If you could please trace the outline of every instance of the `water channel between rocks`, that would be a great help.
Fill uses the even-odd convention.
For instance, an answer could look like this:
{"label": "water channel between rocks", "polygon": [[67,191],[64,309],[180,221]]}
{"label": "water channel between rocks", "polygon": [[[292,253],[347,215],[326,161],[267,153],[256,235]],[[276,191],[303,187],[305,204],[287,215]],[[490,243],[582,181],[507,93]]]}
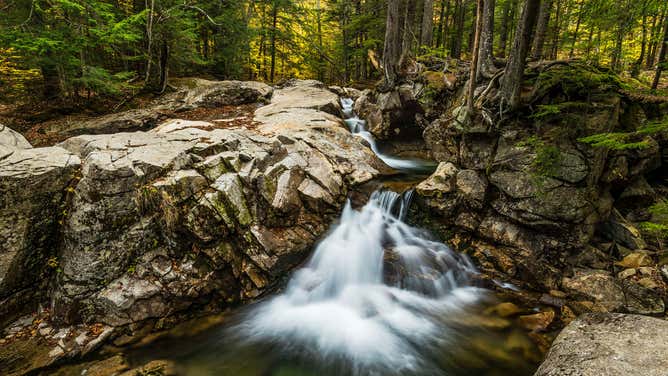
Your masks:
{"label": "water channel between rocks", "polygon": [[[374,192],[363,207],[355,210],[349,202],[328,234],[317,244],[309,261],[295,271],[282,292],[242,309],[225,319],[225,324],[191,337],[158,341],[130,353],[130,360],[137,365],[157,358],[173,361],[180,375],[319,375],[531,375],[542,357],[527,332],[516,325],[497,307],[498,302],[493,293],[474,284],[476,269],[466,256],[456,253],[424,231],[404,222],[413,191],[395,192],[385,189]],[[389,166],[408,173],[419,174],[429,170],[432,165],[424,161],[400,159],[383,153],[360,119],[352,112],[352,101],[344,99],[342,103],[350,131],[366,140],[373,151]]]}

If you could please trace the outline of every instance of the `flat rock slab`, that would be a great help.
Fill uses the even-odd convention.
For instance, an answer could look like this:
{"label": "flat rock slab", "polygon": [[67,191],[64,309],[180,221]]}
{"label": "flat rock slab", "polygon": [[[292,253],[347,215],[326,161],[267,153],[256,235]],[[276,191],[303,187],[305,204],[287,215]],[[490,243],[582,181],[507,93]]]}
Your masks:
{"label": "flat rock slab", "polygon": [[663,376],[668,375],[668,321],[644,316],[620,314],[597,314],[585,314],[566,327],[555,340],[545,360],[534,376],[620,376],[624,375]]}

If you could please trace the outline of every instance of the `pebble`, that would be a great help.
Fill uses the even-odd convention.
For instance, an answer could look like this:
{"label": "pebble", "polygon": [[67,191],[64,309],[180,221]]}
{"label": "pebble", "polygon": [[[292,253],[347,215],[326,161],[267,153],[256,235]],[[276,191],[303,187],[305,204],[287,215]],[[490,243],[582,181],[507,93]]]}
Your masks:
{"label": "pebble", "polygon": [[61,339],[67,337],[70,331],[70,328],[62,328],[64,329],[60,329],[53,337],[55,339]]}
{"label": "pebble", "polygon": [[652,267],[642,267],[638,268],[639,273],[643,275],[651,275],[653,274],[655,269]]}
{"label": "pebble", "polygon": [[654,289],[658,287],[658,285],[653,279],[649,278],[643,278],[639,280],[638,283],[639,284],[644,287],[650,289]]}
{"label": "pebble", "polygon": [[630,277],[636,274],[636,269],[634,268],[630,268],[622,271],[617,274],[617,277],[621,279],[625,279]]}
{"label": "pebble", "polygon": [[64,354],[64,350],[61,347],[57,346],[52,350],[50,351],[48,355],[53,358],[56,357],[58,357]]}
{"label": "pebble", "polygon": [[40,335],[45,336],[47,336],[52,333],[53,329],[49,327],[44,327],[40,329],[39,330]]}

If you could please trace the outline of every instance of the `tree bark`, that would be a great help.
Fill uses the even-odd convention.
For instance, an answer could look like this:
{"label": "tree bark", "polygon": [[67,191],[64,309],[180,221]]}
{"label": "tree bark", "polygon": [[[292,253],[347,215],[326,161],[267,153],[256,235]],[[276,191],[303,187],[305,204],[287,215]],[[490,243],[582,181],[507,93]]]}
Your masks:
{"label": "tree bark", "polygon": [[500,26],[499,35],[499,51],[498,56],[502,58],[505,57],[506,48],[509,35],[509,31],[511,27],[514,16],[515,10],[517,6],[517,0],[507,0],[504,5],[502,21]]}
{"label": "tree bark", "polygon": [[478,60],[477,65],[478,75],[487,78],[491,78],[496,73],[496,69],[494,65],[493,54],[494,22],[495,0],[484,0],[483,3],[482,15],[479,47],[478,49]]}
{"label": "tree bark", "polygon": [[541,4],[533,40],[531,59],[539,60],[543,58],[543,50],[550,17],[553,0],[543,0]]}
{"label": "tree bark", "polygon": [[517,108],[520,104],[520,90],[526,58],[528,54],[529,46],[536,18],[540,4],[540,0],[526,0],[522,11],[506,66],[499,93],[502,101],[512,109]]}
{"label": "tree bark", "polygon": [[472,58],[470,72],[469,84],[467,96],[467,112],[470,117],[473,113],[474,96],[477,80],[478,63],[480,52],[480,42],[483,22],[483,2],[487,2],[489,0],[477,0],[475,24],[475,34],[473,42],[472,54]]}
{"label": "tree bark", "polygon": [[652,90],[656,90],[658,87],[662,72],[665,67],[667,63],[668,37],[668,17],[664,17],[666,18],[664,28],[663,42],[662,42],[660,51],[659,56],[659,61],[658,61],[652,86]]}
{"label": "tree bark", "polygon": [[575,46],[577,41],[580,27],[582,19],[582,15],[584,10],[584,4],[585,4],[584,0],[583,0],[579,7],[578,16],[576,24],[576,26],[572,40],[571,47],[569,53],[569,58],[572,59],[574,55]]}
{"label": "tree bark", "polygon": [[457,0],[457,4],[458,6],[456,10],[455,20],[456,24],[455,31],[453,35],[453,42],[451,52],[451,56],[456,59],[460,59],[461,55],[463,42],[464,32],[465,9],[465,5],[464,0]]}
{"label": "tree bark", "polygon": [[403,28],[402,57],[403,58],[408,56],[412,56],[413,45],[416,40],[416,0],[404,0],[405,8],[404,7]]}
{"label": "tree bark", "polygon": [[[553,26],[553,35],[551,48],[550,59],[555,60],[557,59],[560,41],[561,28],[562,16],[562,2],[559,0],[557,0],[557,4]],[[568,7],[566,13],[564,17],[567,21],[569,19],[570,7]]]}
{"label": "tree bark", "polygon": [[647,17],[646,13],[647,7],[647,0],[644,0],[642,8],[642,17],[641,28],[642,32],[641,45],[641,50],[639,56],[632,69],[631,74],[632,77],[636,78],[639,76],[641,67],[644,61],[646,51],[647,37]]}
{"label": "tree bark", "polygon": [[276,51],[276,45],[277,23],[278,7],[277,0],[272,1],[272,26],[270,38],[271,59],[270,68],[270,82],[274,82],[275,75]]}
{"label": "tree bark", "polygon": [[424,0],[422,23],[421,40],[421,46],[431,47],[433,38],[433,0]]}
{"label": "tree bark", "polygon": [[394,86],[397,82],[399,77],[402,54],[403,28],[404,23],[402,14],[403,9],[402,4],[404,0],[388,0],[388,6],[386,20],[386,28],[382,62],[385,79],[385,87],[390,88]]}
{"label": "tree bark", "polygon": [[441,5],[436,37],[436,43],[435,47],[438,48],[440,47],[443,40],[443,34],[448,25],[444,25],[444,22],[446,22],[446,12],[449,10],[450,0],[442,0]]}

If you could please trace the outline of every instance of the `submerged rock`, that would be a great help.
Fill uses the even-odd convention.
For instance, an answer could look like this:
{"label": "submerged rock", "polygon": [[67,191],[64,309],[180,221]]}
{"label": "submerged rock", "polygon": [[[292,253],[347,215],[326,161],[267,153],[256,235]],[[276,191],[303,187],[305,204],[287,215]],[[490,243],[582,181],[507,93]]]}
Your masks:
{"label": "submerged rock", "polygon": [[586,314],[569,324],[557,337],[535,376],[551,376],[572,375],[591,376],[608,375],[612,376],[633,375],[656,376],[665,375],[668,368],[668,322],[665,320],[635,315],[613,314]]}

